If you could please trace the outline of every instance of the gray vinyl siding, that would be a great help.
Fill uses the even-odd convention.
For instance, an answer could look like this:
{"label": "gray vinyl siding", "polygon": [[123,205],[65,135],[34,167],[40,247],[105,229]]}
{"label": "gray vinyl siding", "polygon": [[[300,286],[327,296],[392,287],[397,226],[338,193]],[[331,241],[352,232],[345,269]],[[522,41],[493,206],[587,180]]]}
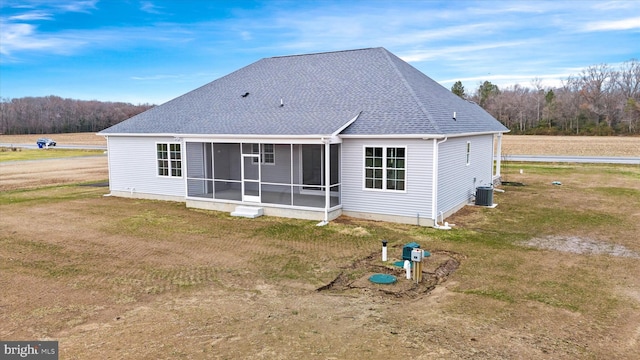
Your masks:
{"label": "gray vinyl siding", "polygon": [[[110,190],[173,196],[184,196],[185,189],[183,177],[166,177],[158,176],[156,153],[156,146],[157,142],[168,143],[175,143],[173,137],[127,137],[109,136],[108,143],[108,157],[110,173]],[[185,165],[184,154],[184,149],[181,149],[183,156],[182,168],[184,177]]]}
{"label": "gray vinyl siding", "polygon": [[188,178],[205,178],[204,155],[204,143],[196,143],[190,142],[186,144],[186,155],[188,158]]}
{"label": "gray vinyl siding", "polygon": [[[204,143],[194,143],[190,142],[186,144],[186,157],[188,165],[187,170],[188,178],[194,178],[201,179],[206,177],[205,172],[205,161],[204,157],[205,145]],[[188,181],[188,194],[201,193],[206,193],[205,183],[198,181]]]}
{"label": "gray vinyl siding", "polygon": [[287,184],[291,183],[291,145],[287,144],[277,144],[275,147],[275,160],[274,164],[263,164],[261,171],[261,177],[263,182],[274,183],[282,183]]}
{"label": "gray vinyl siding", "polygon": [[[240,145],[236,143],[213,143],[214,155],[214,172],[213,177],[216,179],[224,179],[241,180],[241,160]],[[221,154],[225,154],[227,156],[222,156]]]}
{"label": "gray vinyl siding", "polygon": [[[424,140],[398,139],[391,140],[369,139],[345,139],[342,145],[342,161],[341,165],[342,181],[342,202],[344,211],[362,212],[379,214],[405,216],[425,218],[431,218],[433,142]],[[406,147],[406,192],[365,190],[363,185],[364,169],[364,146]]]}
{"label": "gray vinyl siding", "polygon": [[[438,203],[437,211],[445,213],[471,200],[475,193],[475,188],[479,186],[489,186],[492,182],[493,156],[493,135],[450,138],[439,146],[438,195],[437,193]],[[469,165],[467,165],[467,142],[470,142],[470,154]]]}

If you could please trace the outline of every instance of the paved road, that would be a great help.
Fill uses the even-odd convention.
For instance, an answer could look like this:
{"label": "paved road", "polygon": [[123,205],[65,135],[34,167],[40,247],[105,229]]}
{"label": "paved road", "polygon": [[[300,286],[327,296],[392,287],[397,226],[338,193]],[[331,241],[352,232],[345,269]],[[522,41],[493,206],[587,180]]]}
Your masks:
{"label": "paved road", "polygon": [[[59,144],[51,148],[67,149],[74,149],[95,150],[107,150],[106,146],[92,145],[74,145]],[[10,146],[16,147],[32,149],[39,147],[35,144],[20,144],[0,143],[0,147],[12,147]]]}
{"label": "paved road", "polygon": [[609,157],[587,156],[554,156],[532,155],[506,155],[502,157],[502,161],[540,162],[551,162],[574,163],[597,163],[620,164],[629,164],[640,165],[640,157]]}

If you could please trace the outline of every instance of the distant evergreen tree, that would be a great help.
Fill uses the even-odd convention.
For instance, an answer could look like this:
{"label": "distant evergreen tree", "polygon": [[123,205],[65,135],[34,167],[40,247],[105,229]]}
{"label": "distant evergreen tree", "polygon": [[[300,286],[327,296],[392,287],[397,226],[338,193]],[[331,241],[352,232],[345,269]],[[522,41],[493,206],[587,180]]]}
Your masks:
{"label": "distant evergreen tree", "polygon": [[451,89],[452,92],[458,96],[464,99],[466,98],[465,90],[463,85],[462,85],[461,81],[456,81],[453,85]]}
{"label": "distant evergreen tree", "polygon": [[478,90],[479,104],[482,108],[483,107],[487,106],[488,100],[493,97],[494,97],[501,93],[497,85],[493,84],[489,81],[485,81],[479,86]]}

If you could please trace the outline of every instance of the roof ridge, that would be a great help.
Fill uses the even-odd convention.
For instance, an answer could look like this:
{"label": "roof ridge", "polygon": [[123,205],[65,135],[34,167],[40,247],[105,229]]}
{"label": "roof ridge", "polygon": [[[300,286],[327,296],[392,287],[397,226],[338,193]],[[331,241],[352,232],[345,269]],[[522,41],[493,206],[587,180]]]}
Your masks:
{"label": "roof ridge", "polygon": [[328,51],[312,53],[298,54],[289,55],[275,56],[269,57],[266,59],[275,59],[280,58],[297,57],[302,56],[319,55],[337,53],[341,53],[359,51],[370,50],[381,49],[385,49],[381,47],[372,47],[370,48],[364,48],[354,49],[342,50]]}
{"label": "roof ridge", "polygon": [[[431,114],[420,100],[416,94],[413,88],[406,79],[404,75],[398,68],[395,63],[391,58],[390,55],[394,55],[387,50],[383,48],[383,52],[388,61],[399,76],[402,82],[408,90],[413,98],[416,102],[431,124],[437,133],[441,131],[438,125],[434,120]],[[403,61],[402,59],[399,60]]]}

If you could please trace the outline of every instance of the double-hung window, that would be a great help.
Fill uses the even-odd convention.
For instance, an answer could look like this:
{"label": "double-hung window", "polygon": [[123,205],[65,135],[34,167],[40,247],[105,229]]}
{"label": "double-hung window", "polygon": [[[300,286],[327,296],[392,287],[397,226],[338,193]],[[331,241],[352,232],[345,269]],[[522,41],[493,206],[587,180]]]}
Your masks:
{"label": "double-hung window", "polygon": [[364,185],[365,189],[373,189],[395,191],[405,191],[406,187],[406,147],[365,147],[364,156]]}
{"label": "double-hung window", "polygon": [[156,143],[157,151],[157,158],[158,174],[159,176],[180,177],[182,176],[182,170],[181,147],[180,143]]}
{"label": "double-hung window", "polygon": [[252,144],[252,153],[261,155],[259,158],[255,157],[252,162],[256,164],[259,162],[263,164],[275,164],[275,144]]}
{"label": "double-hung window", "polygon": [[466,165],[470,165],[470,158],[471,146],[471,142],[468,141],[466,144]]}

